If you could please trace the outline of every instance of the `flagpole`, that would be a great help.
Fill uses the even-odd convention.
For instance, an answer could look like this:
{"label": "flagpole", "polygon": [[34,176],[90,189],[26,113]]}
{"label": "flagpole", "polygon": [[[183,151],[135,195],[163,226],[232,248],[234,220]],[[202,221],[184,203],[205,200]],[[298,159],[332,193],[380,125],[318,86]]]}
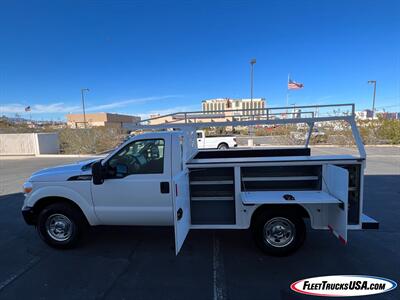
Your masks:
{"label": "flagpole", "polygon": [[[290,77],[290,73],[288,73],[288,79],[287,86],[286,101],[286,107],[287,107],[288,107],[289,99],[289,88],[288,84],[289,86]],[[287,108],[286,108],[286,117],[288,112]]]}

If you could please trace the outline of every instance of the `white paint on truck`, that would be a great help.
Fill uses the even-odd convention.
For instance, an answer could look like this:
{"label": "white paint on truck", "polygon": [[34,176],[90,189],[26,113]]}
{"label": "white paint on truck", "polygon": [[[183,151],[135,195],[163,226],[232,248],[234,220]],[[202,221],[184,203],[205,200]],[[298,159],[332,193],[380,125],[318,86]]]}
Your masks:
{"label": "white paint on truck", "polygon": [[[218,151],[198,150],[196,144],[198,131],[193,130],[152,132],[135,136],[124,142],[105,158],[44,169],[33,174],[24,186],[25,198],[22,211],[27,224],[37,225],[43,239],[52,246],[62,248],[70,247],[75,241],[85,218],[89,225],[167,225],[175,227],[176,254],[181,248],[190,229],[246,229],[252,226],[261,249],[272,255],[286,255],[296,250],[304,240],[305,228],[302,218],[309,217],[312,229],[330,229],[337,238],[347,243],[347,229],[361,229],[363,225],[363,181],[365,158],[347,155],[311,156],[307,148],[291,149],[241,149]],[[357,211],[348,206],[350,191],[359,194]],[[352,224],[348,223],[348,214],[351,210],[353,219]]]}

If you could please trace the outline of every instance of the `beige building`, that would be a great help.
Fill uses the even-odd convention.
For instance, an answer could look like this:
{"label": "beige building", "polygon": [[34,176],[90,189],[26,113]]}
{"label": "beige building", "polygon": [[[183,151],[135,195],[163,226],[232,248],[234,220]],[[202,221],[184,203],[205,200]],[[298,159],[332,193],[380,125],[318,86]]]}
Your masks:
{"label": "beige building", "polygon": [[[138,122],[142,119],[137,116],[124,115],[111,113],[100,112],[98,113],[91,113],[85,114],[86,118],[87,127],[93,127],[100,126],[118,128],[122,128],[126,124],[130,124]],[[73,128],[84,128],[84,119],[83,114],[66,114],[68,127]]]}
{"label": "beige building", "polygon": [[[213,114],[218,114],[218,111],[224,110],[226,114],[231,115],[237,117],[245,117],[251,115],[259,115],[263,113],[263,110],[266,106],[265,99],[263,98],[243,99],[219,98],[216,99],[202,100],[202,111]],[[256,109],[252,111],[248,111],[251,109]]]}
{"label": "beige building", "polygon": [[[252,102],[251,99],[242,99],[220,98],[216,99],[211,99],[202,101],[202,111],[193,113],[178,113],[166,116],[162,116],[158,114],[150,115],[150,120],[147,122],[151,125],[155,125],[167,123],[193,123],[216,122],[247,120],[251,117],[254,112],[255,117],[264,113],[263,109],[267,106],[264,98],[254,98]],[[248,111],[252,106],[256,111]]]}

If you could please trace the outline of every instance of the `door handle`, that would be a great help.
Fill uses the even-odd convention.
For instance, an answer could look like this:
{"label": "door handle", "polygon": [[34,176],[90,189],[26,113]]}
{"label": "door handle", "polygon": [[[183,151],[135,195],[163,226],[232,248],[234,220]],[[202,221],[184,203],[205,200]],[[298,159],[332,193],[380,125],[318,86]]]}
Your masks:
{"label": "door handle", "polygon": [[179,208],[177,211],[177,221],[181,220],[183,215],[183,211],[182,208]]}
{"label": "door handle", "polygon": [[168,194],[170,192],[169,183],[170,182],[160,182],[160,192],[164,194]]}

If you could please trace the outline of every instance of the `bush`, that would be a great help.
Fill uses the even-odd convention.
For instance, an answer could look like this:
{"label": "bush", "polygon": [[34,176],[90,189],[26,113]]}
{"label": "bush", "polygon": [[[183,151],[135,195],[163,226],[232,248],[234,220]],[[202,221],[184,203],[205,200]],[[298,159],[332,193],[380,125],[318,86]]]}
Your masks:
{"label": "bush", "polygon": [[99,127],[93,127],[95,128],[79,129],[71,129],[67,128],[59,131],[60,147],[60,152],[67,154],[98,154],[115,148],[123,140],[124,136],[122,129]]}
{"label": "bush", "polygon": [[381,120],[381,124],[377,130],[377,135],[383,139],[387,140],[389,143],[394,144],[400,144],[400,120]]}

